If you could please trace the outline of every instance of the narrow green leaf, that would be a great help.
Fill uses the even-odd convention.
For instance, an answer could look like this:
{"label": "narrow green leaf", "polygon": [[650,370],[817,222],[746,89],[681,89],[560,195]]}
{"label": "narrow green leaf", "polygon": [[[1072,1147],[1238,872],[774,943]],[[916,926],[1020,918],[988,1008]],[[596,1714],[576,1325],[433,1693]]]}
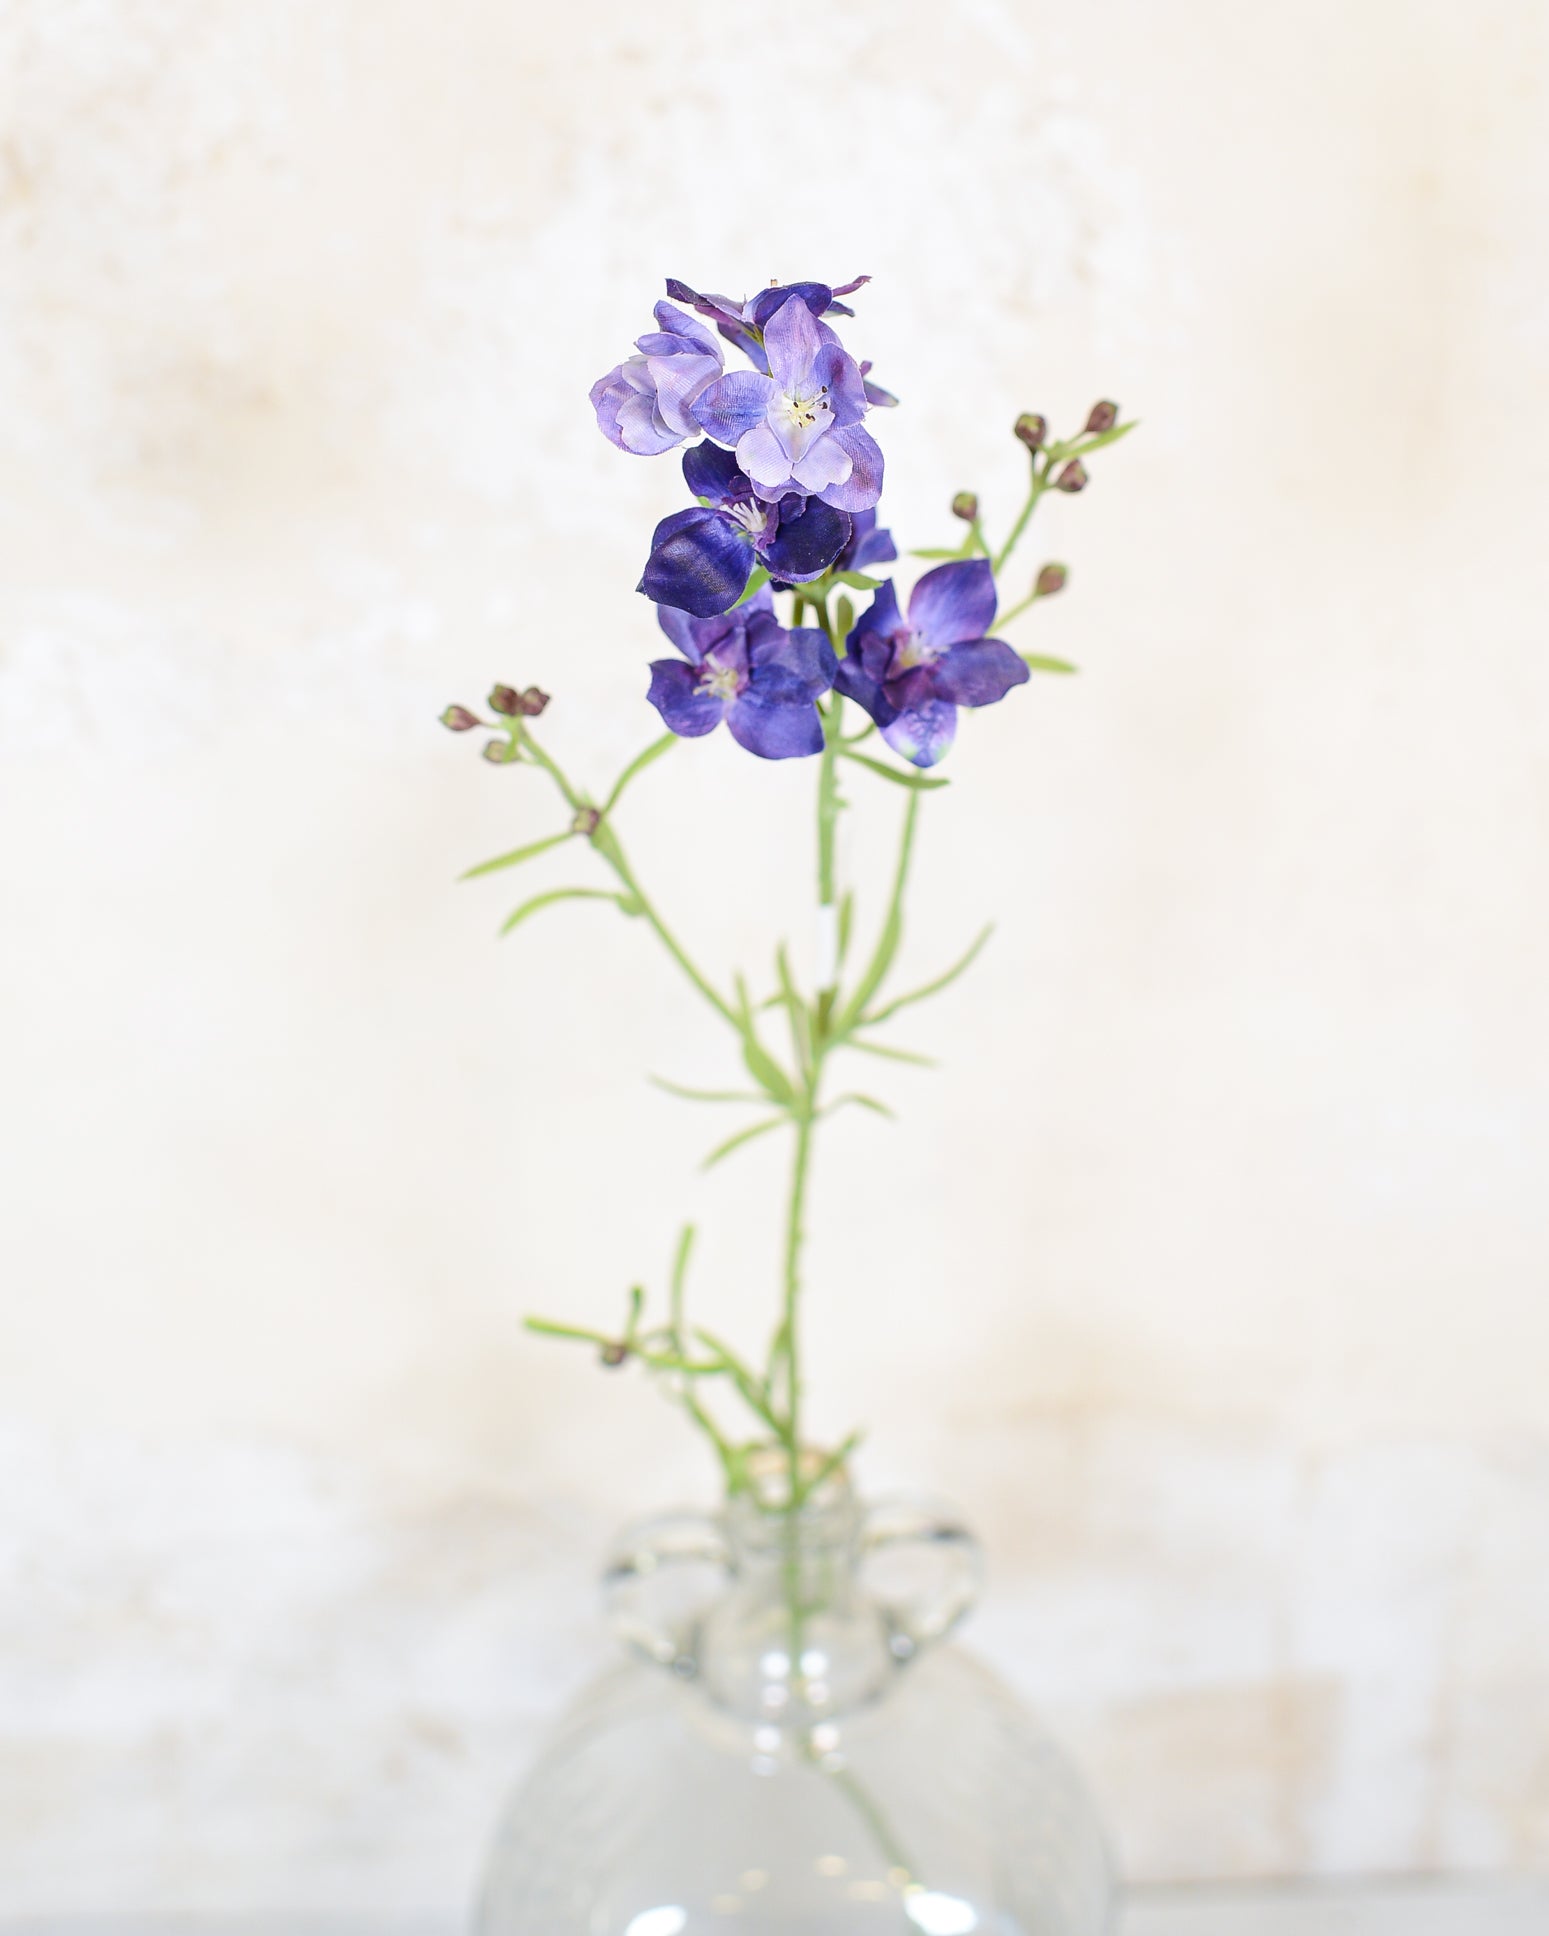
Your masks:
{"label": "narrow green leaf", "polygon": [[1031,670],[1062,674],[1076,674],[1079,669],[1075,664],[1053,656],[1033,653],[1022,653],[1021,657]]}
{"label": "narrow green leaf", "polygon": [[780,1126],[787,1120],[784,1115],[769,1118],[731,1136],[713,1149],[700,1166],[702,1171],[709,1171],[737,1149],[752,1140]]}
{"label": "narrow green leaf", "polygon": [[466,870],[458,879],[468,880],[518,865],[575,837],[573,829],[532,842]]}
{"label": "narrow green leaf", "polygon": [[759,1103],[765,1100],[764,1095],[757,1092],[738,1092],[700,1089],[681,1085],[654,1075],[648,1075],[647,1080],[654,1086],[679,1098],[703,1102],[728,1103]]}
{"label": "narrow green leaf", "polygon": [[852,600],[842,595],[837,602],[835,620],[835,638],[841,643],[847,639],[855,624],[855,615]]}
{"label": "narrow green leaf", "polygon": [[855,1092],[849,1092],[839,1097],[827,1106],[825,1113],[833,1113],[848,1103],[861,1106],[890,1120],[896,1120],[896,1114],[891,1108],[871,1096]]}
{"label": "narrow green leaf", "polygon": [[1117,442],[1138,426],[1140,420],[1136,419],[1115,426],[1105,432],[1097,434],[1089,438],[1071,440],[1071,448],[1079,454],[1086,454]]}
{"label": "narrow green leaf", "polygon": [[623,906],[623,897],[610,891],[584,888],[559,888],[534,897],[520,905],[501,926],[499,932],[503,937],[531,915],[545,907],[565,900],[588,899],[611,901]]}
{"label": "narrow green leaf", "polygon": [[755,566],[743,594],[734,602],[733,609],[750,600],[770,579],[770,572],[764,566]]}
{"label": "narrow green leaf", "polygon": [[861,1441],[863,1434],[859,1429],[851,1433],[821,1464],[806,1483],[804,1493],[809,1496],[828,1478],[842,1466]]}
{"label": "narrow green leaf", "polygon": [[961,958],[950,968],[934,980],[900,997],[872,1014],[863,1016],[861,1025],[869,1027],[877,1026],[905,1007],[915,1003],[943,990],[966,971],[981,951],[993,932],[993,923],[986,926]]}
{"label": "narrow green leaf", "polygon": [[842,965],[847,956],[853,929],[854,895],[853,890],[847,890],[841,899],[838,917],[838,961]]}
{"label": "narrow green leaf", "polygon": [[649,745],[626,766],[616,781],[601,811],[605,817],[614,807],[626,788],[637,775],[677,743],[677,736],[669,732]]}
{"label": "narrow green leaf", "polygon": [[793,1048],[799,1068],[804,1073],[811,1067],[812,1051],[811,1016],[806,1004],[796,989],[784,942],[777,947],[776,958],[777,970],[781,985],[781,999],[787,1009]]}
{"label": "narrow green leaf", "polygon": [[846,1040],[846,1046],[876,1056],[890,1060],[922,1067],[935,1068],[938,1064],[935,1058],[889,1045],[866,1041],[852,1035]]}
{"label": "narrow green leaf", "polygon": [[614,1342],[604,1334],[592,1330],[529,1316],[524,1319],[524,1328],[537,1335],[567,1340],[582,1341],[599,1346]]}
{"label": "narrow green leaf", "polygon": [[682,1349],[683,1309],[687,1272],[696,1236],[696,1225],[689,1223],[683,1226],[675,1253],[670,1282],[671,1329],[680,1354]]}
{"label": "narrow green leaf", "polygon": [[957,558],[961,555],[960,548],[933,547],[914,549],[908,552],[908,556],[929,560],[949,560]]}
{"label": "narrow green leaf", "polygon": [[947,778],[932,778],[914,769],[894,767],[866,755],[853,751],[849,745],[842,745],[841,757],[854,761],[880,777],[900,786],[921,791],[938,790],[951,784]]}
{"label": "narrow green leaf", "polygon": [[889,908],[872,957],[857,987],[848,1000],[833,1033],[843,1036],[864,1013],[866,1005],[883,981],[895,955],[902,935],[903,904],[920,798],[918,790],[910,790],[908,797]]}
{"label": "narrow green leaf", "polygon": [[858,590],[869,591],[878,589],[883,581],[856,571],[842,571],[831,575],[834,581]]}
{"label": "narrow green leaf", "polygon": [[719,1356],[726,1374],[730,1376],[744,1400],[759,1418],[768,1424],[778,1433],[780,1428],[771,1411],[767,1398],[753,1373],[717,1335],[702,1328],[695,1331],[698,1339]]}

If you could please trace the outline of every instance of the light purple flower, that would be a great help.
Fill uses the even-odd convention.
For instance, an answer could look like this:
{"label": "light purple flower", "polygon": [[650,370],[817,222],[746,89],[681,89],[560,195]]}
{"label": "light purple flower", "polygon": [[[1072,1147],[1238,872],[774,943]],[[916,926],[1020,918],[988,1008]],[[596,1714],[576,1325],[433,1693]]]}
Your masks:
{"label": "light purple flower", "polygon": [[689,408],[705,390],[723,374],[723,356],[715,335],[695,319],[665,300],[654,307],[657,330],[638,338],[635,354],[592,385],[590,396],[600,429],[617,447],[635,454],[655,455],[688,443],[698,442],[703,433]]}
{"label": "light purple flower", "polygon": [[892,748],[917,766],[931,767],[943,757],[955,737],[957,707],[990,705],[1030,677],[1026,664],[1006,642],[984,636],[994,617],[997,599],[991,567],[982,559],[949,562],[928,572],[913,587],[906,619],[900,614],[892,580],[882,585],[850,634],[834,681],[835,689],[867,710]]}
{"label": "light purple flower", "polygon": [[814,628],[787,630],[779,626],[767,586],[741,606],[715,617],[697,618],[669,606],[658,607],[659,625],[683,655],[683,660],[653,661],[648,697],[672,732],[685,738],[706,735],[724,720],[736,742],[759,757],[773,760],[821,753],[825,739],[816,701],[832,686],[837,662],[826,635]]}
{"label": "light purple flower", "polygon": [[860,423],[868,407],[861,372],[826,324],[819,323],[801,294],[791,294],[762,324],[762,345],[769,372],[737,371],[718,378],[697,394],[689,412],[714,443],[736,452],[738,465],[760,498],[773,502],[795,489],[849,513],[874,507],[882,491],[883,463],[881,451]]}

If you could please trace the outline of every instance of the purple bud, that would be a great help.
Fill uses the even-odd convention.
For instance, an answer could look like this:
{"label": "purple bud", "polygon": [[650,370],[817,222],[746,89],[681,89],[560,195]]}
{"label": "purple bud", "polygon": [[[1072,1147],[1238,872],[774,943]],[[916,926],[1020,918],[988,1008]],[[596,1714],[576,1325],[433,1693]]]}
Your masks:
{"label": "purple bud", "polygon": [[509,762],[513,751],[513,743],[505,738],[489,740],[482,749],[482,758],[493,763],[503,764]]}
{"label": "purple bud", "polygon": [[1079,459],[1072,459],[1061,468],[1054,480],[1054,486],[1061,491],[1072,494],[1077,493],[1084,489],[1088,482],[1088,474]]}
{"label": "purple bud", "polygon": [[514,716],[520,711],[520,699],[515,689],[508,685],[497,684],[490,691],[487,702],[493,710],[506,716]]}
{"label": "purple bud", "polygon": [[1048,563],[1041,568],[1035,582],[1035,595],[1040,598],[1056,595],[1064,589],[1068,575],[1066,567],[1058,563]]}
{"label": "purple bud", "polygon": [[480,724],[477,716],[461,705],[454,704],[448,706],[439,717],[442,724],[454,732],[465,732]]}
{"label": "purple bud", "polygon": [[573,831],[589,837],[599,825],[602,817],[600,811],[594,807],[584,807],[575,814],[572,824]]}
{"label": "purple bud", "polygon": [[613,1370],[624,1365],[629,1355],[629,1348],[621,1342],[611,1342],[602,1346],[599,1351],[599,1358],[602,1365]]}
{"label": "purple bud", "polygon": [[973,523],[979,516],[979,502],[975,493],[963,490],[954,496],[951,503],[951,510],[953,515],[964,522]]}
{"label": "purple bud", "polygon": [[523,716],[532,717],[540,715],[550,703],[550,696],[535,686],[528,686],[518,697],[517,709]]}
{"label": "purple bud", "polygon": [[1119,408],[1114,402],[1103,400],[1093,405],[1084,427],[1084,434],[1100,434],[1112,429],[1118,420]]}
{"label": "purple bud", "polygon": [[1047,421],[1042,415],[1024,412],[1018,418],[1014,426],[1014,435],[1031,450],[1039,450],[1047,438]]}

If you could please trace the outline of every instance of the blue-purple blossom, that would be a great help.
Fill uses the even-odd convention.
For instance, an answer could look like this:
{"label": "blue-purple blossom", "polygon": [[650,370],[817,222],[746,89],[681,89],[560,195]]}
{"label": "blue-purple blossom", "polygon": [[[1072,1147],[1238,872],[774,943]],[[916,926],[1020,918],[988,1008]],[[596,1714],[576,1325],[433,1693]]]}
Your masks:
{"label": "blue-purple blossom", "polygon": [[[760,498],[773,501],[795,489],[844,511],[855,512],[875,506],[882,489],[882,452],[860,423],[868,407],[861,371],[826,324],[817,321],[802,294],[789,294],[760,325],[766,370],[735,371],[716,379],[695,397],[690,413],[714,443],[736,452],[737,462]],[[757,299],[748,307],[754,315],[762,313]]]}
{"label": "blue-purple blossom", "polygon": [[989,562],[976,559],[946,563],[925,574],[912,589],[907,618],[900,614],[892,580],[884,582],[850,634],[834,681],[835,689],[867,710],[892,748],[917,766],[928,767],[940,761],[955,737],[957,707],[990,705],[1030,677],[1027,666],[1008,643],[984,636],[994,617],[997,599]]}
{"label": "blue-purple blossom", "polygon": [[770,760],[819,754],[825,741],[817,702],[833,684],[838,662],[826,636],[815,628],[784,629],[778,624],[767,587],[743,605],[716,617],[700,618],[665,606],[658,609],[659,624],[684,658],[652,662],[648,697],[671,732],[687,738],[707,734],[724,720],[734,739],[749,752]]}
{"label": "blue-purple blossom", "polygon": [[706,442],[685,453],[682,470],[690,490],[703,502],[663,519],[656,528],[639,589],[656,602],[704,619],[726,611],[741,597],[757,561],[781,582],[803,583],[823,575],[851,538],[852,520],[848,514],[794,490],[775,502],[760,499],[732,453]]}
{"label": "blue-purple blossom", "polygon": [[872,509],[854,514],[850,539],[833,562],[832,568],[836,573],[846,571],[867,572],[872,566],[897,560],[898,552],[890,531],[877,528],[878,511]]}
{"label": "blue-purple blossom", "polygon": [[699,322],[667,301],[655,305],[656,330],[637,339],[637,353],[593,384],[590,396],[602,432],[618,447],[635,454],[654,455],[700,439],[703,430],[690,413],[690,406],[723,372],[723,355],[714,335]]}

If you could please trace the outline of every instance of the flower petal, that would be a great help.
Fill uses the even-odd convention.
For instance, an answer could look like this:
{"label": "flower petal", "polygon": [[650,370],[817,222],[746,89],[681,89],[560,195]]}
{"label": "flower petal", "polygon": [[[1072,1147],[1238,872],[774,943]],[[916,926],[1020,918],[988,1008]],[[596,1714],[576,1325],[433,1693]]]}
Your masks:
{"label": "flower petal", "polygon": [[787,630],[778,626],[760,625],[750,622],[748,629],[749,659],[752,666],[759,670],[761,690],[765,669],[776,667],[795,675],[809,698],[815,700],[832,687],[839,662],[825,634],[817,628],[804,627]]}
{"label": "flower petal", "polygon": [[764,422],[770,401],[776,393],[772,379],[752,371],[734,371],[712,382],[694,401],[691,413],[702,429],[716,442],[728,448],[734,447],[754,427]]}
{"label": "flower petal", "polygon": [[717,615],[732,606],[745,588],[753,566],[753,551],[749,540],[719,511],[696,506],[661,521],[653,535],[652,548],[638,589],[659,604],[671,606],[702,618]]}
{"label": "flower petal", "polygon": [[769,318],[792,296],[800,297],[814,316],[819,317],[831,306],[835,292],[828,286],[812,281],[786,285],[776,285],[764,289],[745,306],[744,318],[756,328],[763,329]]}
{"label": "flower petal", "polygon": [[816,494],[831,486],[842,484],[853,471],[853,461],[831,433],[818,436],[792,465],[791,474],[794,481],[806,491]]}
{"label": "flower petal", "polygon": [[726,711],[724,702],[698,690],[698,674],[694,669],[678,661],[660,660],[651,663],[651,679],[647,697],[672,732],[683,737],[698,737],[711,732],[720,722]]}
{"label": "flower petal", "polygon": [[810,499],[792,515],[782,508],[778,528],[772,540],[765,544],[759,554],[772,576],[790,582],[803,582],[821,576],[842,550],[850,535],[849,517],[817,499]]}
{"label": "flower petal", "polygon": [[789,486],[791,474],[791,461],[781,441],[767,421],[762,420],[736,441],[736,455],[739,464],[763,496]]}
{"label": "flower petal", "polygon": [[930,570],[917,582],[910,597],[909,616],[911,627],[922,640],[939,649],[984,637],[994,617],[997,596],[989,561],[978,558],[947,563]]}
{"label": "flower petal", "polygon": [[749,496],[748,479],[740,470],[734,453],[706,440],[686,451],[682,461],[683,475],[690,491],[697,497],[707,498],[718,504]]}
{"label": "flower petal", "polygon": [[889,723],[896,715],[896,709],[886,697],[880,680],[867,672],[859,656],[852,654],[839,660],[833,689],[844,697],[854,700],[880,726]]}
{"label": "flower petal", "polygon": [[721,359],[697,354],[650,357],[646,361],[656,384],[658,411],[664,422],[684,439],[698,439],[702,428],[691,414],[691,406],[709,386],[720,379]]}
{"label": "flower petal", "polygon": [[657,607],[657,619],[661,629],[690,664],[697,667],[701,662],[702,654],[696,635],[696,627],[702,623],[681,609],[660,603]]}
{"label": "flower petal", "polygon": [[828,435],[851,456],[853,468],[847,480],[826,487],[821,494],[825,502],[852,513],[874,507],[882,493],[884,465],[882,452],[868,432],[859,424],[847,424],[835,428]]}
{"label": "flower petal", "polygon": [[983,638],[950,646],[932,668],[932,688],[939,698],[972,707],[995,703],[1014,687],[1029,681],[1029,668],[1009,645],[998,639]]}
{"label": "flower petal", "polygon": [[781,683],[766,689],[764,677],[747,688],[726,710],[727,727],[738,744],[761,758],[774,759],[811,756],[823,751],[824,739],[820,717],[815,705],[793,676],[788,689]]}
{"label": "flower petal", "polygon": [[866,412],[867,404],[863,379],[856,363],[838,344],[823,344],[815,361],[815,374],[819,382],[827,386],[827,401],[833,413],[836,426],[859,422]]}
{"label": "flower petal", "polygon": [[873,565],[896,561],[899,555],[890,530],[877,528],[877,511],[873,509],[854,514],[852,539],[845,551],[842,568],[865,572]]}
{"label": "flower petal", "polygon": [[667,426],[660,415],[655,397],[633,392],[618,410],[618,425],[622,447],[633,454],[657,455],[682,444],[683,437]]}
{"label": "flower petal", "polygon": [[956,732],[957,710],[951,703],[938,699],[927,699],[917,706],[898,713],[891,722],[881,725],[882,736],[894,750],[918,767],[929,767],[937,764],[951,746]]}
{"label": "flower petal", "polygon": [[864,635],[870,633],[889,638],[901,628],[901,620],[894,581],[889,579],[883,582],[875,592],[871,603],[859,617],[847,640],[847,647],[852,653],[857,652],[864,641]]}
{"label": "flower petal", "polygon": [[688,337],[701,352],[714,356],[719,364],[721,353],[715,335],[699,321],[671,303],[663,301],[654,306],[653,314],[659,330],[666,333]]}
{"label": "flower petal", "polygon": [[805,394],[813,376],[815,360],[824,338],[805,300],[800,295],[792,295],[785,300],[764,325],[764,346],[772,378],[786,394]]}

